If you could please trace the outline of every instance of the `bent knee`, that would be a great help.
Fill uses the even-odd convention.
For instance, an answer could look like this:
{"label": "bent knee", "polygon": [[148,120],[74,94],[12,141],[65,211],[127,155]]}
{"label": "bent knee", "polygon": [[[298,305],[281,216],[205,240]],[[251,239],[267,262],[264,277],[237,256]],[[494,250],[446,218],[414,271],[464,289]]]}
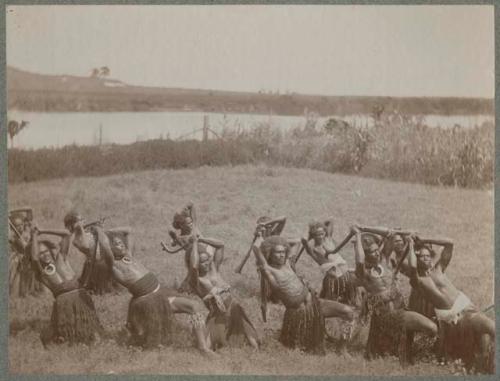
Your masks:
{"label": "bent knee", "polygon": [[341,306],[343,307],[339,308],[339,310],[340,316],[345,320],[351,321],[354,320],[355,316],[355,312],[354,311],[351,307],[344,305]]}
{"label": "bent knee", "polygon": [[436,324],[431,320],[424,316],[418,313],[411,311],[405,311],[403,317],[405,328],[413,331],[424,332],[431,335],[435,336],[438,332],[438,328]]}

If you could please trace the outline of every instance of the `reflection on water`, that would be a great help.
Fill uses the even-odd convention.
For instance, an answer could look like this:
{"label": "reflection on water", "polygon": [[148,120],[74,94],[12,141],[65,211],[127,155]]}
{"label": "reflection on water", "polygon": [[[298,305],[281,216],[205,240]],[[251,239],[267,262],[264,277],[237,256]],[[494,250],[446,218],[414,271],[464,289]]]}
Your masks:
{"label": "reflection on water", "polygon": [[[304,126],[307,118],[303,116],[289,116],[246,114],[233,114],[190,112],[117,112],[101,113],[97,112],[79,113],[49,113],[9,111],[7,118],[19,121],[25,120],[30,122],[29,126],[18,134],[15,138],[15,148],[33,149],[45,147],[58,147],[71,144],[88,145],[107,143],[127,144],[148,139],[168,138],[176,139],[203,128],[205,114],[210,128],[216,132],[221,132],[224,128],[231,129],[248,129],[264,123],[285,129]],[[466,127],[480,125],[485,121],[495,121],[492,115],[475,115],[469,116],[457,115],[453,116],[427,115],[424,122],[430,126],[452,127],[456,124]],[[368,115],[353,115],[338,118],[359,125],[368,125],[373,121]],[[314,119],[319,125],[323,124],[328,118],[323,117]],[[202,134],[199,130],[191,137],[201,139]]]}

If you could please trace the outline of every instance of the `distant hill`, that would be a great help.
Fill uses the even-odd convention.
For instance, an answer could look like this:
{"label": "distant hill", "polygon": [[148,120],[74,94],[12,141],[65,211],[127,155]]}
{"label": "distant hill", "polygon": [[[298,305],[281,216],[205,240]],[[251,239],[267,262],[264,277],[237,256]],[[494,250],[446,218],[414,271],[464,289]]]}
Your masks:
{"label": "distant hill", "polygon": [[302,115],[306,112],[315,112],[322,116],[356,114],[371,114],[376,109],[388,111],[397,110],[406,114],[438,114],[445,115],[494,114],[494,100],[481,98],[423,97],[407,97],[403,98],[387,97],[306,95],[293,93],[289,94],[278,94],[237,92],[210,90],[132,86],[115,79],[84,77],[65,75],[46,75],[28,72],[7,66],[7,89],[8,109],[16,109],[28,111],[65,112],[76,111],[153,111],[172,110],[237,113],[253,113],[291,115]]}

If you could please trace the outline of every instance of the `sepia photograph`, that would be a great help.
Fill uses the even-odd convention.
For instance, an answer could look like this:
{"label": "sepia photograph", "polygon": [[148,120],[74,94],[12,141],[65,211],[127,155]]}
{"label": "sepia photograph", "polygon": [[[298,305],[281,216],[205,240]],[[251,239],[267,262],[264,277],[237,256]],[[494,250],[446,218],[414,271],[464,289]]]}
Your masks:
{"label": "sepia photograph", "polygon": [[495,8],[491,5],[257,5],[249,4],[77,5],[5,5],[6,108],[1,133],[7,144],[7,195],[5,264],[8,276],[8,370],[10,375],[104,375],[427,376],[475,376],[495,374],[494,233],[495,97]]}

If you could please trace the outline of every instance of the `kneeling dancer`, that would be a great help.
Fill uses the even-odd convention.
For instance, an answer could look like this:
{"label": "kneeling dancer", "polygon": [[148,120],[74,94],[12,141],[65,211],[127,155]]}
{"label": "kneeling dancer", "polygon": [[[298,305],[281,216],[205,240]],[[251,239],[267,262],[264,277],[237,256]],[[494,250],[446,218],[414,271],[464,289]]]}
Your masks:
{"label": "kneeling dancer", "polygon": [[[439,328],[440,354],[446,360],[450,357],[463,359],[468,372],[474,367],[476,371],[487,373],[494,373],[494,360],[495,326],[494,322],[476,308],[465,294],[454,286],[444,272],[451,259],[453,250],[453,242],[447,239],[417,239],[415,243],[415,252],[413,246],[413,242],[410,242],[411,285],[426,300],[433,305]],[[444,247],[439,254],[432,248],[432,244]]]}
{"label": "kneeling dancer", "polygon": [[31,227],[33,224],[33,209],[29,207],[22,208],[9,211],[9,234],[8,238],[10,255],[9,256],[9,296],[24,298],[29,295],[39,296],[46,291],[45,287],[38,280],[35,272],[31,264],[30,247]]}
{"label": "kneeling dancer", "polygon": [[89,344],[95,340],[97,336],[103,333],[92,299],[85,289],[81,288],[76,276],[67,259],[70,242],[70,234],[66,232],[60,232],[61,240],[59,250],[53,242],[46,240],[38,241],[39,234],[51,234],[60,235],[56,232],[45,232],[33,227],[31,231],[31,256],[35,270],[40,280],[52,293],[55,299],[52,311],[50,328],[42,332],[40,336],[44,346],[51,342],[60,343],[64,342]]}
{"label": "kneeling dancer", "polygon": [[407,331],[422,332],[434,336],[437,332],[436,324],[426,317],[418,313],[405,310],[404,299],[391,272],[381,264],[380,248],[373,234],[361,234],[360,227],[354,226],[350,230],[355,236],[355,244],[356,274],[367,293],[366,307],[370,325],[365,356],[369,359],[388,353],[392,355],[398,355],[401,365],[406,366],[409,360],[408,355],[411,351],[407,346],[406,337]]}
{"label": "kneeling dancer", "polygon": [[[219,241],[193,236],[192,240],[193,244],[190,250],[191,260],[190,276],[193,288],[197,294],[204,302],[210,312],[207,318],[210,345],[214,349],[227,345],[232,336],[244,336],[251,346],[258,349],[260,341],[256,330],[243,308],[232,295],[230,286],[221,276],[219,269],[222,259],[224,244]],[[215,251],[212,255],[213,248]]]}
{"label": "kneeling dancer", "polygon": [[[306,352],[324,354],[325,323],[324,318],[333,317],[338,317],[351,322],[354,318],[353,310],[348,306],[331,300],[319,299],[316,295],[296,273],[292,268],[291,263],[294,256],[290,253],[291,249],[286,239],[279,236],[272,236],[264,239],[260,236],[256,241],[253,248],[260,269],[286,308],[280,336],[280,341],[289,348],[298,348]],[[265,260],[267,255],[269,261]]]}
{"label": "kneeling dancer", "polygon": [[91,229],[96,236],[101,248],[104,259],[109,267],[114,278],[127,289],[133,295],[128,308],[127,327],[131,335],[131,344],[149,348],[161,345],[167,345],[171,343],[172,326],[174,313],[185,313],[190,315],[190,321],[197,340],[198,347],[202,352],[211,353],[205,340],[206,332],[203,315],[201,313],[201,307],[194,301],[181,296],[175,291],[159,284],[158,278],[130,255],[129,251],[120,235],[116,233],[104,232],[101,227],[96,226]]}

